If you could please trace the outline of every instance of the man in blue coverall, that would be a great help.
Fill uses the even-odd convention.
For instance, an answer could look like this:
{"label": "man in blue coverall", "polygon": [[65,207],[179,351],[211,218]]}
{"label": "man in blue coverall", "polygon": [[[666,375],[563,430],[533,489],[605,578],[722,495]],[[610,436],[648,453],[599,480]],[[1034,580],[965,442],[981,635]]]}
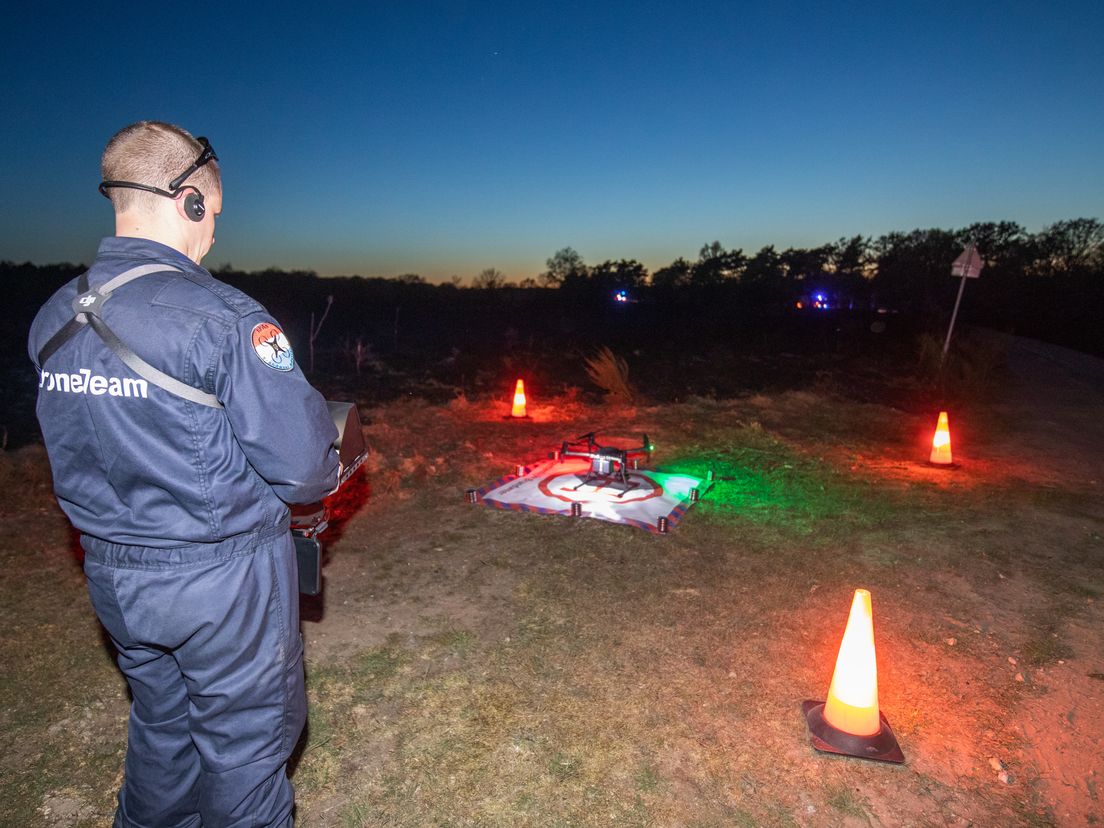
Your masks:
{"label": "man in blue coverall", "polygon": [[[115,208],[116,234],[102,241],[85,283],[74,279],[44,305],[32,325],[28,350],[39,371],[38,415],[60,504],[80,534],[92,605],[118,652],[118,663],[133,693],[124,775],[114,825],[150,828],[293,825],[293,794],[285,766],[305,722],[303,651],[299,628],[297,574],[287,503],[315,503],[337,486],[336,429],[322,397],[306,380],[279,325],[256,301],[214,278],[199,264],[211,247],[223,197],[217,157],[208,142],[166,123],[142,121],[123,129],[110,140],[103,154],[101,189]],[[137,359],[180,384],[176,392],[132,367],[80,311],[102,301],[97,316]],[[55,333],[67,325],[78,329],[57,346]]]}

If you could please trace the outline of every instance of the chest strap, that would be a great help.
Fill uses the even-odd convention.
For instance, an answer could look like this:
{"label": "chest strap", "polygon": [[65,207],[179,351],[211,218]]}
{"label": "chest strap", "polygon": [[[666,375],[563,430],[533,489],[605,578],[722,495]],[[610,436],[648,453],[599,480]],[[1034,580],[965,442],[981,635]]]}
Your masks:
{"label": "chest strap", "polygon": [[154,367],[140,357],[113,332],[101,316],[101,309],[114,291],[133,280],[148,274],[170,270],[180,272],[176,266],[161,264],[148,264],[132,268],[112,278],[97,289],[90,288],[87,271],[78,278],[77,295],[72,304],[74,316],[45,343],[38,356],[38,364],[41,369],[52,355],[86,325],[90,326],[110,350],[136,374],[151,383],[185,400],[220,410],[222,406],[215,396],[178,380]]}

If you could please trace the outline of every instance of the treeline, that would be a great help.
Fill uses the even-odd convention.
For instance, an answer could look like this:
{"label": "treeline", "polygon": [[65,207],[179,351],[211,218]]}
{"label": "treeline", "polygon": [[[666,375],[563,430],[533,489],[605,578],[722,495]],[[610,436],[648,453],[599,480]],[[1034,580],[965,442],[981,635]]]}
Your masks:
{"label": "treeline", "polygon": [[[985,264],[981,278],[971,281],[962,311],[964,320],[1049,340],[1094,353],[1104,353],[1104,334],[1099,320],[1104,303],[1104,224],[1092,217],[1055,222],[1036,234],[1011,221],[976,223],[958,230],[932,229],[890,233],[877,238],[854,236],[813,248],[790,248],[780,251],[769,245],[750,255],[716,241],[702,246],[695,261],[680,258],[650,274],[638,260],[609,260],[590,267],[572,247],[556,251],[534,283],[580,294],[624,291],[702,306],[752,305],[762,308],[817,304],[831,308],[882,309],[909,315],[923,328],[945,323],[960,283],[949,275],[951,264],[969,242],[975,245]],[[477,276],[474,286],[489,288],[509,286],[498,272],[490,269]]]}
{"label": "treeline", "polygon": [[565,247],[548,260],[539,282],[570,290],[647,290],[661,294],[698,294],[702,301],[715,301],[719,295],[759,306],[774,306],[816,301],[818,294],[830,308],[879,308],[911,315],[922,325],[944,324],[960,282],[950,276],[950,265],[968,243],[974,243],[985,264],[981,279],[971,280],[963,307],[964,320],[1046,339],[1091,352],[1104,353],[1104,328],[1099,321],[1104,302],[1104,224],[1095,218],[1058,221],[1035,234],[1010,221],[976,223],[958,230],[931,229],[889,233],[878,238],[855,236],[813,248],[791,248],[780,251],[769,245],[750,255],[739,249],[727,249],[717,241],[702,246],[696,261],[680,258],[651,274],[636,260],[608,261],[589,267],[574,249]]}
{"label": "treeline", "polygon": [[[494,268],[482,271],[468,286],[458,279],[437,286],[412,273],[393,279],[352,277],[321,278],[309,271],[239,271],[226,264],[214,273],[259,299],[302,340],[324,347],[354,347],[357,339],[379,349],[389,344],[459,345],[481,337],[510,336],[524,320],[569,334],[602,324],[608,299],[621,290],[627,302],[660,306],[662,313],[639,313],[637,319],[675,331],[680,325],[721,326],[737,321],[750,326],[815,303],[832,310],[894,313],[910,319],[918,328],[945,325],[960,281],[950,275],[951,264],[967,243],[974,243],[986,266],[979,279],[970,280],[961,311],[962,319],[1104,355],[1104,335],[1099,320],[1104,303],[1104,224],[1095,218],[1059,221],[1034,234],[1012,221],[977,223],[958,230],[931,229],[889,233],[878,238],[855,236],[809,249],[764,247],[751,255],[715,241],[702,246],[695,261],[681,258],[650,273],[639,261],[629,258],[590,265],[570,246],[549,257],[544,272],[515,284]],[[0,262],[0,271],[24,333],[35,310],[51,292],[82,269],[82,265],[36,265]]]}

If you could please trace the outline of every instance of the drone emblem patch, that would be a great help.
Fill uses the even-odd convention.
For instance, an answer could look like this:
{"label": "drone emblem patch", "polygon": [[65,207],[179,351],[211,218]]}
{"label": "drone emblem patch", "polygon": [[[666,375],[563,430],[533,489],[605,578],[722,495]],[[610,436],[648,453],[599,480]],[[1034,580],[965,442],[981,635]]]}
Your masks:
{"label": "drone emblem patch", "polygon": [[262,362],[271,368],[284,372],[291,371],[294,367],[294,356],[290,344],[282,330],[273,323],[266,322],[257,324],[253,329],[251,336],[253,349]]}

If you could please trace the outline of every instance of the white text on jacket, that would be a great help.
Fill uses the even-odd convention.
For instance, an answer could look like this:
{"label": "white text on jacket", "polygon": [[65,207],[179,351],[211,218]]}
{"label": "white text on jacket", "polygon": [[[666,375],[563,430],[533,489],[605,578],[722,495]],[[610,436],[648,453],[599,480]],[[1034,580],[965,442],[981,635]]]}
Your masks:
{"label": "white text on jacket", "polygon": [[129,397],[148,398],[148,382],[143,379],[111,377],[105,377],[101,375],[92,375],[90,369],[80,369],[78,373],[53,373],[46,371],[41,372],[39,388],[48,391],[58,391],[75,394],[90,394],[96,396]]}

